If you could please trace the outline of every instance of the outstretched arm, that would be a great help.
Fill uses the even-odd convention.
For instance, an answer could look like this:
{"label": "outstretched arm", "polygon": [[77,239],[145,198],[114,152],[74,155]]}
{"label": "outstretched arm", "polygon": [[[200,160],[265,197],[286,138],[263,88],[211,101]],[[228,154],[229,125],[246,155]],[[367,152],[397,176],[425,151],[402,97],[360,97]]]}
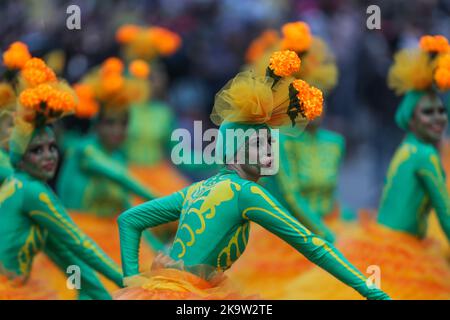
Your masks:
{"label": "outstretched arm", "polygon": [[440,161],[437,155],[433,154],[427,157],[428,158],[421,162],[421,166],[417,171],[417,175],[423,185],[427,191],[429,197],[436,212],[441,226],[446,235],[447,238],[450,242],[450,198],[446,187],[444,174],[441,165]]}
{"label": "outstretched arm", "polygon": [[185,195],[185,189],[165,197],[150,201],[130,209],[121,214],[118,219],[121,251],[121,256],[124,275],[126,277],[135,275],[139,273],[139,265],[138,261],[140,240],[143,230],[179,219]]}
{"label": "outstretched arm", "polygon": [[154,199],[155,197],[154,193],[150,191],[133,178],[130,175],[126,167],[116,161],[105,156],[90,146],[84,150],[84,156],[81,165],[83,169],[96,174],[104,176],[108,178],[138,196],[148,200]]}
{"label": "outstretched arm", "polygon": [[298,162],[292,149],[294,145],[287,141],[282,141],[285,139],[281,139],[280,148],[280,166],[278,174],[273,177],[278,188],[292,213],[298,220],[310,230],[331,242],[334,242],[334,236],[332,232],[321,219],[318,214],[315,214],[310,208],[308,204],[303,198],[300,193],[300,189],[297,182],[298,173],[296,169]]}
{"label": "outstretched arm", "polygon": [[38,225],[48,230],[49,235],[57,241],[68,248],[89,266],[101,273],[114,282],[119,286],[122,286],[121,270],[89,237],[80,230],[67,213],[59,200],[49,187],[39,182],[34,182],[26,192],[24,202],[24,209],[32,220]]}
{"label": "outstretched arm", "polygon": [[366,284],[366,278],[330,243],[313,233],[302,225],[271,196],[261,187],[252,183],[248,183],[241,191],[239,197],[239,205],[244,219],[254,221],[281,238],[313,262],[346,284],[352,287],[362,295],[369,299],[388,299],[389,297],[381,290],[374,288],[369,288]]}

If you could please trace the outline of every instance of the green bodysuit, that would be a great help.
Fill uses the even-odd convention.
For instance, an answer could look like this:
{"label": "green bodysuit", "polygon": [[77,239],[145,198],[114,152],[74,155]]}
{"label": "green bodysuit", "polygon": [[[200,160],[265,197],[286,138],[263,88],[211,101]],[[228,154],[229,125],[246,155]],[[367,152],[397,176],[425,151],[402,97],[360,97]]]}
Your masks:
{"label": "green bodysuit", "polygon": [[450,199],[446,188],[444,170],[438,152],[434,146],[421,141],[412,133],[408,133],[405,139],[396,152],[388,170],[386,182],[383,192],[379,211],[378,222],[395,230],[404,231],[420,238],[426,235],[428,216],[432,207],[435,209],[442,228],[449,240],[450,238]]}
{"label": "green bodysuit", "polygon": [[241,178],[233,171],[222,169],[218,174],[206,180],[194,184],[172,195],[145,203],[123,213],[118,219],[121,242],[121,249],[123,269],[126,277],[135,275],[139,273],[138,256],[140,235],[144,229],[179,219],[179,225],[175,240],[170,251],[170,257],[175,260],[181,260],[187,268],[202,265],[208,265],[218,270],[227,270],[244,251],[248,241],[250,221],[257,223],[283,239],[311,260],[368,298],[375,299],[389,298],[380,290],[375,288],[368,288],[365,277],[344,258],[330,243],[321,239],[302,225],[267,192],[258,184]]}
{"label": "green bodysuit", "polygon": [[165,153],[164,146],[167,146],[170,140],[174,120],[170,109],[165,103],[154,101],[134,105],[130,109],[130,122],[127,140],[125,146],[128,161],[133,164],[150,166],[158,163],[165,158]]}
{"label": "green bodysuit", "polygon": [[68,215],[60,201],[47,185],[23,172],[14,172],[4,183],[0,189],[0,246],[0,259],[1,267],[8,273],[27,278],[31,271],[33,259],[38,252],[43,250],[60,268],[65,273],[69,265],[78,265],[81,270],[80,276],[81,284],[80,297],[95,299],[107,299],[111,298],[92,269],[96,270],[121,287],[122,279],[119,267],[87,236],[76,226]]}
{"label": "green bodysuit", "polygon": [[147,200],[153,198],[153,194],[131,177],[127,169],[124,155],[119,151],[109,153],[103,149],[96,137],[88,137],[81,141],[80,144],[69,151],[61,169],[60,177],[57,182],[57,192],[60,196],[63,203],[68,209],[78,210],[96,214],[100,216],[115,216],[130,207],[130,192]]}
{"label": "green bodysuit", "polygon": [[331,242],[334,242],[334,235],[323,222],[318,214],[312,210],[310,204],[300,192],[299,179],[299,169],[298,153],[302,152],[298,148],[299,138],[282,134],[279,137],[280,153],[279,172],[275,175],[263,179],[263,184],[274,197],[286,208],[304,225],[313,232]]}
{"label": "green bodysuit", "polygon": [[1,148],[0,149],[0,186],[6,178],[14,172],[13,168],[10,162],[9,154],[6,152]]}

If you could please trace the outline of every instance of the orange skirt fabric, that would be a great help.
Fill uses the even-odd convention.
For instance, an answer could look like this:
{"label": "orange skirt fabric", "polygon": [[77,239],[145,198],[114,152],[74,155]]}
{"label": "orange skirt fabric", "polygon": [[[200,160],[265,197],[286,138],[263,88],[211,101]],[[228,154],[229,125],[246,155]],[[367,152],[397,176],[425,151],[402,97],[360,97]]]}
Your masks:
{"label": "orange skirt fabric", "polygon": [[[113,260],[120,266],[121,265],[120,248],[120,240],[116,218],[111,218],[99,217],[86,213],[71,212],[70,214],[77,226],[84,232]],[[46,279],[48,286],[56,291],[62,300],[71,300],[77,298],[77,291],[68,289],[66,284],[67,278],[65,274],[44,254],[38,254],[35,259],[31,275],[32,279]],[[151,266],[155,254],[144,241],[140,247],[140,265],[143,271],[147,269]],[[99,274],[100,279],[107,290],[112,293],[119,288],[114,283]]]}
{"label": "orange skirt fabric", "polygon": [[218,274],[212,280],[208,281],[198,276],[186,271],[176,269],[165,268],[132,277],[127,280],[128,287],[117,291],[113,295],[114,300],[231,300],[258,299],[258,296],[245,296],[237,292],[234,286],[229,279],[222,274]]}
{"label": "orange skirt fabric", "polygon": [[41,281],[28,279],[25,283],[17,278],[12,280],[5,276],[0,274],[0,300],[55,300],[59,298],[56,292],[49,289],[47,285]]}
{"label": "orange skirt fabric", "polygon": [[[379,272],[381,289],[394,299],[450,299],[450,267],[442,255],[442,251],[438,243],[432,239],[420,240],[406,233],[395,231],[380,225],[372,221],[363,221],[360,225],[349,228],[339,237],[336,245],[346,258],[368,277],[372,277]],[[285,288],[285,298],[290,299],[364,299],[357,292],[342,283],[318,267],[315,267],[290,282]]]}

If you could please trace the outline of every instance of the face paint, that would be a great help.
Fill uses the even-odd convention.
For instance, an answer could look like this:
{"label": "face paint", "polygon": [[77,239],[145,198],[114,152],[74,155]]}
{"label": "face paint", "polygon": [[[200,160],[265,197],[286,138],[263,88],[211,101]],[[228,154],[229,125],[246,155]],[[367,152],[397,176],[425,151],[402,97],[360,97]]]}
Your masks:
{"label": "face paint", "polygon": [[272,166],[274,161],[272,151],[272,139],[270,131],[264,129],[256,131],[252,136],[251,135],[243,147],[245,146],[245,160],[241,167],[249,176],[257,178],[261,177],[261,168],[268,169]]}
{"label": "face paint", "polygon": [[414,111],[414,115],[410,123],[411,132],[412,130],[418,138],[432,144],[438,143],[441,139],[445,131],[448,120],[448,116],[445,108],[441,100],[436,95],[426,95],[422,97]]}
{"label": "face paint", "polygon": [[110,112],[102,114],[97,125],[97,134],[101,143],[107,150],[112,151],[118,149],[122,145],[126,138],[127,134],[129,116],[128,112]]}
{"label": "face paint", "polygon": [[20,169],[26,172],[30,175],[42,181],[48,181],[54,177],[57,167],[59,159],[59,155],[54,134],[52,130],[48,128],[44,128],[39,131],[32,139],[29,144],[26,151],[18,165]]}

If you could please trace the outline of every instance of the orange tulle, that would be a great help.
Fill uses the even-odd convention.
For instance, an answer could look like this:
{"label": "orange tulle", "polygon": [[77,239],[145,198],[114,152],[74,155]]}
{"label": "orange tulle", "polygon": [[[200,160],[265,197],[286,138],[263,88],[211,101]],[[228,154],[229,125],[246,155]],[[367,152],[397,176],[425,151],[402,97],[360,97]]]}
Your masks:
{"label": "orange tulle", "polygon": [[0,274],[0,300],[54,300],[58,299],[58,295],[54,291],[50,290],[46,284],[41,281],[35,280],[30,279],[24,283],[18,279],[10,280],[5,276]]}
{"label": "orange tulle", "polygon": [[230,300],[257,299],[257,296],[245,296],[237,292],[230,280],[222,274],[216,275],[215,280],[208,281],[200,277],[188,272],[175,269],[166,268],[153,271],[134,277],[130,280],[130,286],[114,293],[113,297],[117,300]]}
{"label": "orange tulle", "polygon": [[[420,240],[408,234],[392,230],[370,221],[365,221],[359,226],[354,226],[343,232],[336,244],[337,248],[343,253],[345,257],[367,276],[372,275],[368,268],[372,266],[379,267],[381,283],[381,289],[395,299],[450,299],[450,267],[444,258],[437,242],[431,239]],[[285,295],[287,299],[364,299],[357,292],[342,283],[318,267],[315,267],[289,283],[285,288]]]}

